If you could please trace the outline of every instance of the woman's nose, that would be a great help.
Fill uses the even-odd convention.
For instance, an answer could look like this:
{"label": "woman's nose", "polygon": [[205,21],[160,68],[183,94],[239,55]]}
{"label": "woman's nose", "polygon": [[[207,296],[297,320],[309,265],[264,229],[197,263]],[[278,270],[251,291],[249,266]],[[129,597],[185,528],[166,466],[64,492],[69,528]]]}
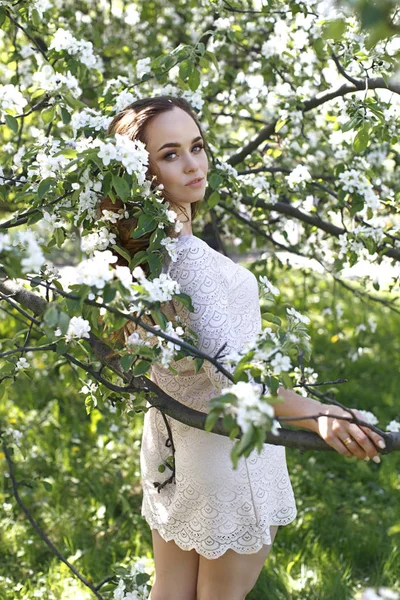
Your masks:
{"label": "woman's nose", "polygon": [[197,170],[198,166],[197,162],[195,157],[191,155],[188,155],[185,161],[184,167],[186,171]]}

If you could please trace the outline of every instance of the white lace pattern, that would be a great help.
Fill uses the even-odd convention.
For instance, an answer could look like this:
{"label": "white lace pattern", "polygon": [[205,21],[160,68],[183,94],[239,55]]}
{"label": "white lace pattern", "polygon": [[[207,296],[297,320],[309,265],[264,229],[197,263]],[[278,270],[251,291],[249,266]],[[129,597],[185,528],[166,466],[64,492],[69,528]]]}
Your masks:
{"label": "white lace pattern", "polygon": [[[166,541],[174,540],[179,547],[185,550],[193,549],[207,558],[217,558],[230,549],[242,554],[256,553],[263,545],[271,543],[270,526],[286,525],[296,518],[296,505],[287,469],[284,447],[265,444],[260,455],[255,449],[248,458],[241,457],[237,469],[233,469],[230,454],[234,442],[223,436],[194,429],[168,417],[175,448],[176,483],[168,484],[158,492],[153,482],[161,482],[169,477],[170,472],[159,473],[158,468],[171,454],[171,449],[165,445],[168,435],[162,415],[152,407],[145,415],[141,452],[141,469],[143,492],[142,514],[152,529],[156,529]],[[174,299],[173,304],[182,321],[199,335],[198,348],[210,355],[214,355],[226,341],[224,354],[234,350],[238,351],[261,330],[261,320],[257,279],[250,271],[217,252],[194,235],[181,235],[178,239],[178,256],[176,262],[166,261],[166,270],[180,285],[181,291],[191,296],[194,309],[193,314]],[[183,404],[207,413],[208,400],[232,383],[206,360],[196,375],[190,356],[170,364],[179,372],[178,377],[162,365],[153,365],[150,378],[168,394]]]}

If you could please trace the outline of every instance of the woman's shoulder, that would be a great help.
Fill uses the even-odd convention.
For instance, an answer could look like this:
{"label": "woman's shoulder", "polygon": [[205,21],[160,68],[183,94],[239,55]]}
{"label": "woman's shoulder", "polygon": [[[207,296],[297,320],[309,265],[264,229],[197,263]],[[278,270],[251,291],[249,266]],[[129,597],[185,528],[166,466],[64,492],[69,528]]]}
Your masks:
{"label": "woman's shoulder", "polygon": [[191,234],[184,234],[175,239],[176,241],[172,256],[167,257],[168,271],[192,270],[197,271],[209,270],[213,273],[217,269],[219,253],[215,252],[203,239]]}

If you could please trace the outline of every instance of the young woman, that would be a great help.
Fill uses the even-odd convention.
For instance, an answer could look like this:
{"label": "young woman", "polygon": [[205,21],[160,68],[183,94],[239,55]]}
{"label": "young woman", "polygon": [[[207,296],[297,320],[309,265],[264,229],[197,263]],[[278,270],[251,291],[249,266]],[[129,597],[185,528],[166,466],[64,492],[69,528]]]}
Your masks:
{"label": "young woman", "polygon": [[[157,409],[149,409],[145,415],[141,454],[143,497],[142,513],[152,531],[155,566],[155,580],[150,600],[243,600],[254,586],[272,546],[278,527],[290,523],[296,517],[296,506],[287,470],[284,447],[265,444],[262,453],[253,452],[247,459],[242,457],[235,471],[229,457],[233,442],[225,437],[191,428],[163,415]],[[180,233],[169,233],[177,238],[177,259],[172,262],[166,252],[163,270],[180,283],[182,291],[191,296],[194,309],[192,314],[177,301],[164,311],[173,321],[177,316],[199,335],[199,348],[212,356],[226,342],[226,352],[238,351],[261,330],[261,321],[257,280],[252,273],[211,248],[192,232],[192,223],[206,190],[208,166],[208,147],[198,119],[188,103],[180,98],[161,96],[136,101],[116,116],[109,126],[108,133],[119,133],[144,142],[149,153],[149,178],[156,176],[158,184],[163,183],[165,201],[176,211],[182,223]],[[275,415],[300,417],[323,414],[318,420],[291,421],[294,425],[315,431],[342,456],[379,461],[377,447],[383,439],[367,429],[333,417],[349,415],[343,409],[323,404],[282,387],[278,391],[285,401],[275,407]],[[207,361],[196,375],[189,357],[172,363],[178,375],[161,365],[152,366],[151,378],[160,388],[180,402],[200,411],[207,412],[207,401],[231,383]],[[146,239],[138,241],[128,237],[135,224],[130,219],[119,222],[120,241],[132,255],[146,245]],[[166,485],[170,472],[159,473],[158,467],[171,455],[172,440],[175,460],[175,478]],[[103,203],[102,208],[118,210],[119,205]],[[126,332],[133,331],[130,322]]]}

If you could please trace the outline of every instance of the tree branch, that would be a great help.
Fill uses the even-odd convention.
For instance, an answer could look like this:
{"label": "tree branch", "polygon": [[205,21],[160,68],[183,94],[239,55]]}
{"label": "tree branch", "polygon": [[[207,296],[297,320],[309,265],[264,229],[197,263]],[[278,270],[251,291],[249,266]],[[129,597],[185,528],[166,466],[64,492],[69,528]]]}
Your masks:
{"label": "tree branch", "polygon": [[[92,334],[87,342],[91,347],[96,357],[105,365],[127,382],[127,386],[119,391],[136,393],[138,389],[151,392],[153,396],[148,398],[149,403],[166,415],[182,423],[204,431],[207,414],[193,409],[179,402],[167,394],[147,377],[135,377],[133,382],[130,372],[124,372],[119,361],[119,357],[110,357],[110,348],[103,342]],[[297,431],[281,428],[278,435],[266,432],[266,443],[305,450],[333,451],[333,450],[317,433],[301,430]],[[36,311],[41,307],[40,312],[43,312],[48,304],[44,299],[39,297],[13,282],[1,282],[0,287],[9,293],[9,283],[14,291],[13,294],[19,301],[23,301],[26,307],[32,310],[34,305]],[[386,452],[400,449],[400,434],[391,434],[380,432],[386,441]],[[220,417],[213,428],[212,433],[220,435],[229,436],[229,431]],[[103,378],[95,371],[91,369],[90,374],[96,379],[108,387],[115,385]],[[68,354],[67,358],[89,373],[87,366]],[[235,437],[240,438],[240,433]]]}

